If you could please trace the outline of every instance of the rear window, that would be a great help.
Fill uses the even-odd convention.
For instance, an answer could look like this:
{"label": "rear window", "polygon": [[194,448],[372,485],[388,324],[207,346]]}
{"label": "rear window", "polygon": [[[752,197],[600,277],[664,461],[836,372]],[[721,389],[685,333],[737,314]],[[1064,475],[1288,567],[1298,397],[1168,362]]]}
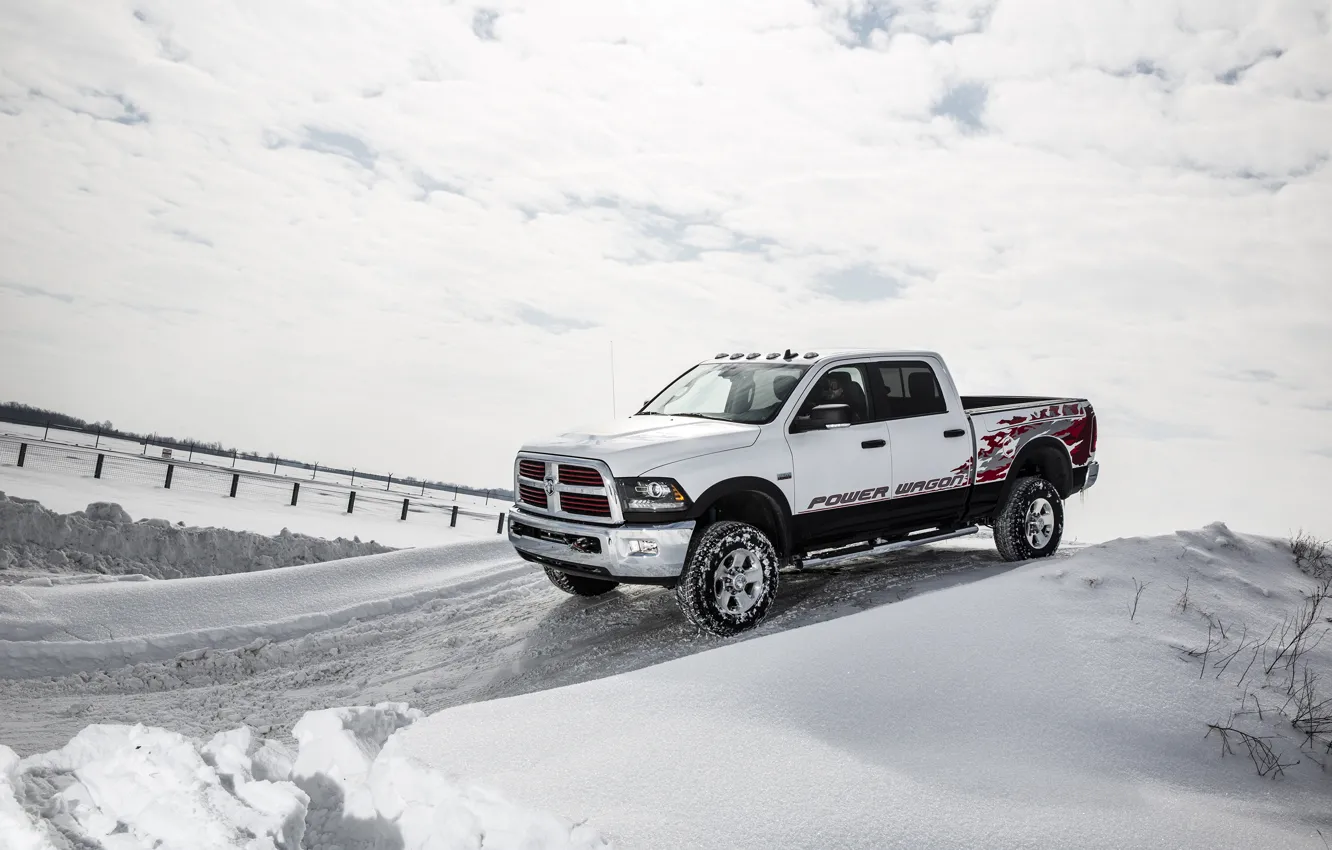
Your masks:
{"label": "rear window", "polygon": [[876,364],[882,387],[882,394],[876,402],[876,411],[884,420],[946,413],[946,403],[935,374],[927,363],[915,361]]}

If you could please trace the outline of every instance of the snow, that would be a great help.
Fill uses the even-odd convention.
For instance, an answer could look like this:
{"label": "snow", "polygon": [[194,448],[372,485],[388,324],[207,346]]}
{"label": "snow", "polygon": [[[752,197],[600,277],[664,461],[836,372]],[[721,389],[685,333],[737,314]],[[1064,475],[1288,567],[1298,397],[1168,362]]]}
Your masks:
{"label": "snow", "polygon": [[[485,781],[538,806],[586,819],[625,846],[752,847],[791,846],[883,847],[1317,847],[1332,828],[1332,777],[1315,763],[1329,754],[1306,743],[1278,708],[1288,699],[1275,679],[1252,676],[1238,687],[1239,665],[1221,672],[1186,653],[1208,644],[1208,614],[1231,629],[1265,634],[1302,603],[1313,581],[1296,569],[1285,543],[1235,534],[1220,525],[1159,538],[1112,541],[1056,562],[1034,562],[995,578],[583,684],[445,710],[400,733],[396,741],[428,762]],[[1225,723],[1247,694],[1271,710],[1234,721],[1271,741],[1292,765],[1279,780],[1258,777],[1242,747],[1225,757],[1207,723]],[[1327,641],[1305,656],[1311,670],[1330,678],[1332,647]],[[1131,619],[1134,579],[1149,583]],[[1187,576],[1191,607],[1178,609]]]}
{"label": "snow", "polygon": [[493,584],[498,575],[529,573],[529,567],[515,563],[508,542],[489,541],[413,550],[249,573],[165,581],[77,585],[0,587],[0,677],[55,675],[162,659],[199,648],[223,650],[276,639],[289,639],[361,618],[414,608],[433,598],[465,591],[471,583]]}
{"label": "snow", "polygon": [[[461,540],[496,538],[497,515],[511,505],[460,494],[456,502],[460,508],[456,527],[449,526],[453,501],[450,493],[433,500],[412,497],[408,521],[400,521],[402,494],[390,495],[379,489],[358,489],[354,513],[346,514],[347,491],[305,479],[243,481],[236,498],[228,498],[229,477],[218,482],[218,471],[196,472],[183,465],[177,466],[172,489],[163,489],[156,463],[149,476],[116,472],[116,462],[141,467],[145,461],[134,458],[115,460],[109,455],[102,480],[93,478],[93,461],[76,454],[69,466],[42,465],[36,448],[30,448],[28,466],[14,467],[16,448],[0,445],[0,492],[38,501],[61,514],[82,510],[92,502],[116,502],[134,517],[160,518],[193,526],[225,528],[272,536],[286,528],[296,533],[333,540],[340,537],[376,542],[394,548],[440,545]],[[302,482],[298,506],[290,506],[291,483]]]}
{"label": "snow", "polygon": [[274,741],[259,741],[247,726],[221,733],[206,742],[144,725],[89,725],[62,749],[19,759],[10,749],[0,746],[0,846],[14,850],[54,850],[76,846],[100,846],[112,850],[184,850],[292,850],[296,848],[385,847],[420,850],[466,847],[590,850],[609,846],[592,828],[513,804],[491,790],[460,784],[393,745],[391,734],[420,720],[423,715],[404,704],[386,703],[308,713],[296,726],[296,755]]}
{"label": "snow", "polygon": [[92,503],[80,512],[59,515],[35,502],[9,498],[0,491],[0,583],[38,584],[69,583],[111,579],[173,578],[255,571],[389,551],[379,544],[341,539],[330,541],[283,531],[272,537],[226,529],[175,527],[165,520],[142,520],[136,524],[118,503]]}
{"label": "snow", "polygon": [[[779,598],[761,627],[732,641],[700,636],[686,624],[668,590],[630,586],[590,601],[560,594],[498,536],[278,569],[191,578],[76,583],[74,574],[54,575],[51,586],[0,586],[0,743],[0,846],[49,847],[53,827],[112,848],[147,846],[180,824],[156,823],[149,801],[160,798],[200,822],[198,835],[251,835],[276,847],[293,840],[295,802],[305,798],[300,846],[480,846],[600,846],[604,836],[623,846],[838,846],[1317,847],[1332,830],[1327,740],[1298,733],[1282,676],[1220,667],[1217,659],[1290,619],[1314,583],[1294,566],[1287,543],[1241,535],[1216,524],[1202,530],[1063,550],[1053,559],[1016,566],[999,561],[991,540],[967,539],[830,569],[782,573]],[[1208,723],[1228,724],[1268,739],[1284,764],[1281,777],[1258,777],[1238,736],[1226,755]],[[1332,641],[1311,642],[1300,668],[1332,680]],[[123,527],[121,512],[106,506],[67,521]],[[87,756],[87,770],[46,762],[72,747]],[[1199,652],[1221,626],[1205,669]],[[81,498],[90,484],[65,475]],[[1147,583],[1134,613],[1135,580]]]}

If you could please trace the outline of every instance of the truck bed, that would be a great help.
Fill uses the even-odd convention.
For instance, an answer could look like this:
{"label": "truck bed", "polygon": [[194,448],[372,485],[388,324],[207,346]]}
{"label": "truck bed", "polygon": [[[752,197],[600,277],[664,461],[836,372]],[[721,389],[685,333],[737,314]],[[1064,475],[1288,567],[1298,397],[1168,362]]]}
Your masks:
{"label": "truck bed", "polygon": [[1058,403],[1074,403],[1086,400],[1066,397],[1022,396],[964,396],[960,396],[964,411],[969,413],[980,412],[992,412],[1010,408],[1051,404]]}

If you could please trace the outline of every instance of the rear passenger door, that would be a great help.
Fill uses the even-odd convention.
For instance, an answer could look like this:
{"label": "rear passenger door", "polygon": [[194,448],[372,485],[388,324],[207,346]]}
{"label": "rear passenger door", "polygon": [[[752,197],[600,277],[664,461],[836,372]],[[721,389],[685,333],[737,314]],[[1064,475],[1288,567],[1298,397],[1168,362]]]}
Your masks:
{"label": "rear passenger door", "polygon": [[969,489],[973,451],[966,414],[959,403],[956,410],[950,410],[934,369],[925,360],[896,360],[875,363],[870,371],[876,417],[886,421],[892,458],[894,485],[891,524],[904,532],[950,523],[961,515]]}

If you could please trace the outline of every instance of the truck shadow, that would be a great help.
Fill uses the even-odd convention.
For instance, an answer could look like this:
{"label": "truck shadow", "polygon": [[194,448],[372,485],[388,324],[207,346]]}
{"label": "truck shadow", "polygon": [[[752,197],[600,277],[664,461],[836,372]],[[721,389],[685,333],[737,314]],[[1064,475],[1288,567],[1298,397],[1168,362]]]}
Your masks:
{"label": "truck shadow", "polygon": [[699,632],[686,622],[671,591],[653,587],[623,586],[606,596],[589,599],[570,597],[558,602],[532,627],[506,663],[493,669],[479,699],[512,696],[587,681],[630,671],[734,643],[832,619],[903,600],[919,594],[989,578],[1020,565],[1003,561],[992,548],[937,547],[920,549],[819,569],[782,571],[779,594],[764,622],[755,630],[735,638],[719,638]]}

